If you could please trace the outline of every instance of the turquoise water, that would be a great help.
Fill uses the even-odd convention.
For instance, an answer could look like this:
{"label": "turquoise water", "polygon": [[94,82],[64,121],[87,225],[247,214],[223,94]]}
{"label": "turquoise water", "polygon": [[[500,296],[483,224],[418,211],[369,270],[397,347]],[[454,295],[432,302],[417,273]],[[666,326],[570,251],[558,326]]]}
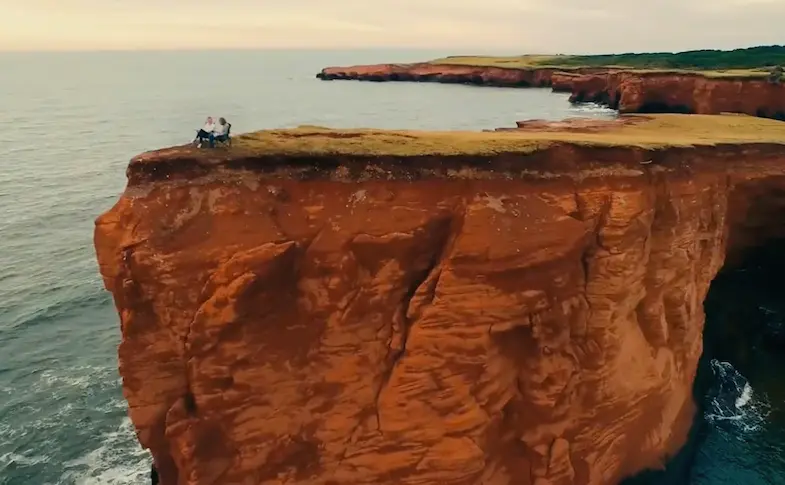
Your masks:
{"label": "turquoise water", "polygon": [[785,334],[785,241],[774,241],[763,247],[754,249],[738,267],[723,269],[713,283],[705,304],[707,319],[703,351],[713,359],[709,362],[709,375],[715,378],[704,398],[706,425],[704,438],[695,457],[691,484],[707,485],[785,484]]}
{"label": "turquoise water", "polygon": [[[114,485],[147,483],[148,455],[138,447],[125,411],[115,359],[120,330],[109,295],[102,290],[92,248],[93,218],[111,206],[125,185],[124,172],[128,158],[145,150],[189,141],[207,114],[227,117],[236,132],[303,124],[352,127],[447,129],[479,129],[513,125],[515,120],[533,118],[559,119],[575,116],[610,117],[613,113],[598,107],[570,107],[566,96],[539,89],[517,90],[431,84],[320,82],[313,75],[325,65],[410,61],[443,56],[450,52],[359,51],[355,52],[246,52],[136,53],[0,54],[0,309],[0,485]],[[758,480],[749,484],[780,484]],[[727,482],[702,481],[694,483],[711,484]]]}

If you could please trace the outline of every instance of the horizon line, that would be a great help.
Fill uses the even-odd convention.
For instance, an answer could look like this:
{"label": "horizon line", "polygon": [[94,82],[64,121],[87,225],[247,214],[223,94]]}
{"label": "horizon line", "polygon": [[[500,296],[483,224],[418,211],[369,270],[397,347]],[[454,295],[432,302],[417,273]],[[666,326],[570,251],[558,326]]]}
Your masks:
{"label": "horizon line", "polygon": [[[289,47],[271,46],[269,47],[178,47],[154,48],[105,48],[83,49],[0,49],[0,54],[7,53],[88,53],[111,52],[216,52],[239,51],[365,51],[388,50],[456,50],[452,47],[424,46],[415,47],[409,46],[385,46],[363,47],[324,47],[320,46],[306,47]],[[511,51],[515,49],[474,47],[465,50],[488,51]]]}
{"label": "horizon line", "polygon": [[[163,53],[188,52],[277,51],[283,52],[288,51],[342,51],[346,52],[359,51],[383,51],[387,50],[410,51],[441,51],[464,52],[463,54],[454,54],[461,56],[472,56],[471,52],[486,54],[490,52],[497,52],[501,55],[614,55],[633,53],[638,54],[669,53],[676,53],[707,50],[728,51],[761,47],[785,47],[785,44],[753,44],[730,48],[715,48],[707,47],[676,50],[651,50],[608,52],[537,52],[501,47],[485,47],[481,46],[467,47],[429,46],[384,46],[362,47],[331,47],[315,46],[311,47],[295,46],[287,47],[281,46],[215,47],[169,47],[155,48],[145,47],[77,49],[0,49],[0,54],[57,54],[80,53],[148,53],[159,52]],[[514,51],[518,54],[508,54]]]}

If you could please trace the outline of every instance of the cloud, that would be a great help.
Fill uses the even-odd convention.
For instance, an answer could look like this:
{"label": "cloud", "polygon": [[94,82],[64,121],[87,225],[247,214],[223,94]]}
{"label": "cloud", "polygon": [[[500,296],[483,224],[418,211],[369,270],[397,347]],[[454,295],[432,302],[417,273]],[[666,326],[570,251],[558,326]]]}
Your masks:
{"label": "cloud", "polygon": [[0,0],[0,50],[240,48],[325,48],[414,47],[450,49],[457,53],[481,49],[539,53],[572,52],[667,51],[700,48],[729,48],[752,45],[782,43],[780,20],[785,17],[785,0],[376,0],[372,2],[357,0],[234,0],[221,2],[214,0],[24,0]]}

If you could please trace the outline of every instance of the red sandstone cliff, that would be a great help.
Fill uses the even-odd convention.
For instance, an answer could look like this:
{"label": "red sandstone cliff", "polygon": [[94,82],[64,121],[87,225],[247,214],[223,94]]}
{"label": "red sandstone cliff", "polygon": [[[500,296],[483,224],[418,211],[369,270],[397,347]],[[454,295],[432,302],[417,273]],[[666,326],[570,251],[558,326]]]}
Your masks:
{"label": "red sandstone cliff", "polygon": [[[344,67],[329,67],[322,70],[316,77],[325,80],[339,80],[388,81],[434,82],[443,83],[460,83],[495,86],[512,87],[550,87],[552,83],[552,77],[554,73],[565,74],[551,68],[534,69],[511,69],[505,68],[424,63],[413,64],[391,64],[363,65]],[[582,68],[571,71],[576,74],[602,73],[608,70],[603,68]]]}
{"label": "red sandstone cliff", "polygon": [[[124,392],[141,443],[152,451],[164,485],[316,484],[607,485],[648,467],[654,467],[682,444],[693,415],[691,387],[701,349],[702,301],[725,256],[728,237],[736,250],[767,236],[782,213],[762,210],[785,186],[783,145],[715,146],[657,151],[558,144],[532,153],[505,153],[482,157],[434,155],[412,157],[239,155],[176,149],[150,153],[131,161],[128,188],[115,206],[97,220],[95,240],[101,272],[120,314],[123,338],[119,353]],[[351,136],[338,133],[301,138]]]}
{"label": "red sandstone cliff", "polygon": [[556,91],[567,91],[572,93],[570,100],[574,102],[596,102],[607,105],[624,113],[641,113],[664,112],[707,114],[731,112],[785,120],[785,84],[773,84],[764,79],[744,77],[707,77],[700,74],[609,70],[604,68],[583,68],[565,72],[550,68],[513,69],[507,68],[422,63],[418,64],[389,64],[325,68],[317,76],[325,80],[348,79],[372,81],[402,81],[456,83],[510,87],[552,87]]}
{"label": "red sandstone cliff", "polygon": [[691,74],[645,73],[615,72],[573,77],[571,101],[575,102],[584,101],[599,102],[625,113],[673,112],[701,114],[712,114],[731,112],[785,120],[785,85],[771,83],[763,79],[741,78],[714,78]]}

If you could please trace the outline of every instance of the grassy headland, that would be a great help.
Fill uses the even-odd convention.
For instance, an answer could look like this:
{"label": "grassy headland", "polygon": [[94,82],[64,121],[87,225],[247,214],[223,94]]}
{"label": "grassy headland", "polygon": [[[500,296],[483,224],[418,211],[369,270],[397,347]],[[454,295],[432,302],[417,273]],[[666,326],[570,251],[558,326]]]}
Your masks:
{"label": "grassy headland", "polygon": [[291,129],[260,131],[237,136],[230,151],[200,150],[189,146],[166,149],[155,152],[157,158],[186,153],[205,157],[302,156],[338,156],[342,155],[407,157],[431,155],[492,155],[502,153],[528,153],[546,148],[554,143],[601,146],[625,146],[652,149],[672,147],[706,146],[729,143],[734,144],[769,143],[785,145],[785,124],[772,120],[742,115],[692,115],[661,114],[657,115],[625,115],[616,122],[598,130],[572,132],[548,127],[542,129],[487,132],[448,131],[440,132],[379,130],[375,129],[335,129],[307,126]]}
{"label": "grassy headland", "polygon": [[725,51],[719,50],[697,50],[674,53],[633,53],[598,55],[529,55],[500,57],[486,56],[453,56],[430,61],[436,64],[486,66],[517,69],[536,68],[556,68],[567,71],[583,68],[611,68],[636,71],[699,72],[712,76],[740,76],[763,77],[768,76],[774,66],[785,66],[785,45],[779,46],[763,46]]}

